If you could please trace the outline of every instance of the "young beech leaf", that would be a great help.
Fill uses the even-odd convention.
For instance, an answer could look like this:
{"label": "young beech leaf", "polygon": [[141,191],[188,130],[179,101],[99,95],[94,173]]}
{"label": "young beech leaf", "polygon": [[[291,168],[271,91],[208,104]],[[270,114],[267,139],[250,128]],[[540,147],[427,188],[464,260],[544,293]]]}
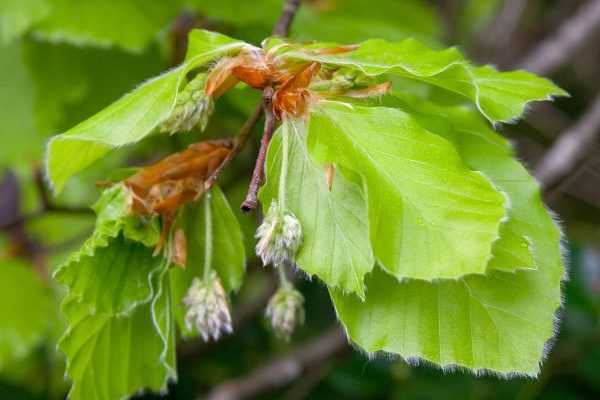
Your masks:
{"label": "young beech leaf", "polygon": [[500,72],[490,67],[472,67],[457,49],[451,48],[441,51],[433,50],[413,39],[407,39],[393,44],[379,39],[364,41],[356,51],[340,54],[319,55],[312,52],[299,50],[285,53],[284,58],[319,62],[328,65],[355,68],[371,76],[388,73],[438,86],[467,97],[476,104],[480,112],[491,122],[509,122],[520,117],[529,101],[548,100],[555,96],[565,96],[566,92],[547,80],[525,71]]}
{"label": "young beech leaf", "polygon": [[284,129],[288,138],[288,171],[285,181],[286,208],[300,220],[303,233],[303,242],[296,256],[296,261],[299,267],[309,274],[316,275],[328,285],[364,297],[364,275],[373,269],[374,259],[369,240],[366,203],[360,187],[348,181],[337,170],[333,177],[331,191],[328,186],[325,167],[316,163],[310,156],[306,147],[306,127],[301,120],[286,120],[271,141],[267,158],[266,171],[267,181],[261,190],[260,197],[265,213],[272,201],[278,200],[283,147],[281,139]]}
{"label": "young beech leaf", "polygon": [[[145,83],[95,115],[60,135],[53,137],[48,144],[47,157],[47,175],[56,192],[60,192],[70,177],[104,156],[113,149],[137,142],[150,134],[170,117],[177,102],[178,91],[184,89],[185,75],[193,69],[204,65],[214,59],[240,49],[245,43],[223,38],[219,35],[203,31],[199,31],[191,36],[192,46],[183,65]],[[192,44],[204,38],[210,41],[201,44]],[[192,54],[192,49],[196,49],[202,53]]]}
{"label": "young beech leaf", "polygon": [[97,249],[95,255],[82,257],[76,262],[68,263],[60,268],[56,274],[56,279],[68,288],[61,310],[66,318],[68,327],[59,343],[59,349],[67,356],[67,375],[73,381],[69,397],[73,400],[85,400],[89,399],[108,400],[124,398],[144,389],[164,390],[168,380],[176,378],[175,366],[173,320],[171,313],[169,286],[166,273],[168,265],[162,257],[152,257],[152,250],[139,243],[128,240],[121,235],[109,241],[108,247]]}
{"label": "young beech leaf", "polygon": [[[470,167],[486,174],[498,188],[508,194],[511,200],[510,217],[501,230],[502,238],[494,244],[493,255],[486,276],[469,276],[456,281],[440,281],[431,283],[408,280],[401,283],[379,270],[367,278],[367,300],[363,303],[356,298],[335,292],[332,296],[340,319],[355,342],[370,352],[382,350],[399,354],[406,358],[422,358],[445,367],[457,365],[478,371],[485,370],[503,374],[537,375],[549,341],[553,337],[555,313],[560,304],[560,288],[564,270],[560,250],[560,232],[542,203],[537,183],[514,157],[508,142],[490,129],[477,113],[467,107],[443,107],[411,98],[394,104],[414,112],[418,121],[429,129],[451,140]],[[537,270],[514,270],[531,264],[532,257]],[[511,238],[506,240],[507,231]]]}
{"label": "young beech leaf", "polygon": [[392,108],[355,106],[334,102],[320,102],[313,110],[310,117],[308,143],[313,155],[321,161],[336,163],[361,175],[368,203],[370,236],[375,256],[384,268],[399,279],[410,278],[430,280],[441,278],[457,278],[466,274],[485,273],[487,264],[491,256],[492,244],[498,237],[501,223],[506,215],[506,199],[483,175],[468,169],[450,142],[422,128],[410,114]]}
{"label": "young beech leaf", "polygon": [[[227,292],[237,290],[241,286],[245,272],[246,259],[243,239],[240,225],[220,188],[214,186],[210,192],[211,197],[210,202],[212,233],[212,244],[211,267],[217,274]],[[190,334],[184,323],[185,308],[182,302],[195,276],[202,279],[204,272],[206,245],[205,203],[206,199],[206,193],[203,200],[186,206],[180,219],[183,225],[187,239],[188,255],[186,269],[176,268],[170,271],[173,299],[174,313],[181,329],[184,334]]]}
{"label": "young beech leaf", "polygon": [[30,354],[49,332],[53,314],[52,303],[49,290],[35,273],[34,266],[22,261],[14,260],[2,260],[0,264],[0,313],[1,317],[0,322],[0,372],[4,372],[16,362],[23,359]]}
{"label": "young beech leaf", "polygon": [[535,253],[538,246],[533,239],[543,236],[543,230],[537,220],[547,213],[540,199],[539,189],[535,181],[518,161],[514,159],[511,147],[507,140],[492,130],[477,114],[467,107],[446,107],[412,97],[397,97],[388,96],[384,101],[411,113],[423,127],[451,141],[467,165],[474,170],[482,172],[495,184],[497,188],[508,195],[510,200],[509,217],[503,224],[500,231],[500,239],[493,244],[493,256],[488,265],[488,269],[498,269],[510,271],[518,269],[533,269],[543,266]]}

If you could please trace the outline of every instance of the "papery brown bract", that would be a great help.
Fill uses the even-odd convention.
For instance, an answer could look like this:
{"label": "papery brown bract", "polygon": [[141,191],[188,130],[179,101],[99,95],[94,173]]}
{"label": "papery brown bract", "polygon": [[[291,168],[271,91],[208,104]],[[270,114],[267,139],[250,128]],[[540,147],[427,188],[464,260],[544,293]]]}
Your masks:
{"label": "papery brown bract", "polygon": [[280,118],[283,113],[297,117],[302,116],[306,113],[308,102],[310,95],[308,88],[311,82],[321,69],[321,65],[317,63],[310,63],[304,67],[301,71],[291,77],[276,90],[273,99],[273,112]]}
{"label": "papery brown bract", "polygon": [[155,164],[144,168],[139,172],[125,180],[124,184],[130,191],[132,197],[131,212],[138,215],[159,215],[163,216],[161,238],[155,249],[155,253],[161,250],[165,242],[179,207],[186,203],[198,199],[206,190],[204,183],[214,172],[230,153],[233,147],[233,141],[228,139],[201,142],[190,145],[187,149],[169,156]]}

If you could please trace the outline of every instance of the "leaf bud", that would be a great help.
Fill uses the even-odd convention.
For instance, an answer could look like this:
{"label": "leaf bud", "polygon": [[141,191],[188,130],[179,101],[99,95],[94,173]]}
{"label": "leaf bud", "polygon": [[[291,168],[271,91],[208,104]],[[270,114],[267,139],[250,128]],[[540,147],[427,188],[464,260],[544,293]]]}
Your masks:
{"label": "leaf bud", "polygon": [[171,134],[190,131],[196,127],[201,131],[205,129],[208,123],[209,118],[214,109],[214,101],[212,97],[204,95],[204,87],[206,80],[206,74],[199,74],[188,83],[184,89],[180,91],[177,95],[176,103],[169,117],[161,124],[160,131],[164,133],[167,132]]}

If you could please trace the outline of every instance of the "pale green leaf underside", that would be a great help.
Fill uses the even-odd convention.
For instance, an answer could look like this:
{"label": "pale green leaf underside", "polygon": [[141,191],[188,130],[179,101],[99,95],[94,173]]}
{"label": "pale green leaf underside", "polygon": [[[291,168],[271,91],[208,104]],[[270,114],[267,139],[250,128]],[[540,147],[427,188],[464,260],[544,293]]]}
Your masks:
{"label": "pale green leaf underside", "polygon": [[[225,196],[219,187],[215,186],[211,191],[212,235],[212,267],[217,273],[226,291],[234,291],[240,288],[245,274],[246,258],[243,238],[240,225],[231,208]],[[205,239],[206,235],[205,214],[206,195],[201,201],[186,207],[181,220],[186,233],[188,253],[186,269],[174,268],[170,273],[173,297],[174,313],[182,331],[186,334],[190,334],[183,323],[184,310],[182,300],[190,286],[194,277],[203,278],[205,259]]]}
{"label": "pale green leaf underside", "polygon": [[0,261],[0,372],[10,368],[13,363],[23,359],[30,354],[48,333],[52,316],[54,312],[49,290],[35,273],[34,266],[21,261],[11,260]]}
{"label": "pale green leaf underside", "polygon": [[317,164],[310,158],[306,145],[306,128],[301,121],[286,120],[270,144],[266,167],[267,182],[260,191],[260,199],[266,212],[272,201],[277,201],[281,171],[282,145],[281,136],[285,129],[289,139],[288,168],[286,191],[286,206],[301,222],[303,233],[303,242],[298,252],[296,261],[297,265],[310,275],[316,275],[328,285],[364,297],[364,275],[373,269],[374,259],[369,240],[366,203],[359,186],[348,181],[337,170],[334,176],[332,190],[328,188],[325,175],[325,167]]}
{"label": "pale green leaf underside", "polygon": [[501,222],[505,215],[505,199],[481,173],[469,171],[450,142],[424,129],[408,114],[392,108],[351,106],[333,102],[322,102],[311,113],[309,129],[309,148],[320,161],[333,162],[362,175],[369,211],[370,236],[374,254],[383,267],[399,279],[407,278],[424,279],[457,278],[466,274],[485,273],[493,242],[497,239]]}
{"label": "pale green leaf underside", "polygon": [[175,378],[173,326],[170,314],[169,284],[163,280],[168,266],[161,257],[152,257],[152,250],[138,243],[126,240],[120,235],[103,248],[96,250],[94,256],[82,257],[79,261],[61,269],[56,278],[69,289],[62,306],[62,310],[68,322],[68,328],[59,343],[59,348],[67,357],[67,374],[72,381],[72,387],[68,397],[73,400],[104,400],[123,399],[143,389],[159,390],[164,389],[168,379]]}
{"label": "pale green leaf underside", "polygon": [[548,80],[525,71],[499,72],[491,67],[473,67],[455,47],[440,51],[433,50],[412,39],[391,43],[376,38],[362,43],[357,51],[335,55],[316,55],[298,51],[286,53],[287,57],[312,60],[331,65],[344,66],[358,69],[369,75],[392,74],[438,86],[469,98],[490,122],[507,122],[520,118],[528,102],[539,100],[548,100],[555,96],[563,96],[567,93]]}
{"label": "pale green leaf underside", "polygon": [[[367,302],[339,293],[331,293],[340,318],[353,341],[370,352],[382,350],[399,354],[406,358],[422,358],[445,367],[457,365],[476,370],[488,370],[503,374],[515,374],[537,375],[547,342],[554,335],[554,314],[560,303],[560,287],[564,271],[560,251],[560,232],[544,207],[535,181],[513,157],[508,143],[493,131],[472,111],[466,108],[447,108],[409,99],[403,108],[412,110],[411,104],[422,111],[417,117],[420,123],[452,141],[465,161],[474,169],[483,171],[499,189],[508,194],[511,200],[510,219],[502,228],[503,238],[495,243],[491,264],[495,264],[496,271],[490,269],[485,276],[469,276],[456,281],[422,282],[409,280],[401,283],[379,270],[367,278]],[[520,260],[537,270],[515,270],[523,266],[514,263]],[[532,244],[519,253],[525,238]],[[511,239],[506,241],[505,228],[510,231]]]}
{"label": "pale green leaf underside", "polygon": [[[104,156],[113,149],[137,142],[152,133],[163,121],[169,117],[176,101],[178,91],[181,87],[187,73],[192,69],[203,65],[215,58],[240,48],[244,42],[237,42],[223,36],[205,31],[195,31],[190,37],[190,49],[186,62],[179,67],[145,83],[98,113],[64,133],[54,137],[49,142],[47,152],[47,175],[56,193],[60,192],[70,177]],[[203,51],[193,55],[192,50]]]}

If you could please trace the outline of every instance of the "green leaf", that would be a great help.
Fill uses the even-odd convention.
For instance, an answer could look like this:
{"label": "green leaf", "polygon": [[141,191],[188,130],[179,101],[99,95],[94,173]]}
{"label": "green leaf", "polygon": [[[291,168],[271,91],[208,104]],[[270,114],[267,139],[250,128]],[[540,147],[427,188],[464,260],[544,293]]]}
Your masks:
{"label": "green leaf", "polygon": [[[432,283],[408,280],[401,283],[378,269],[368,277],[366,302],[338,292],[331,293],[338,315],[354,341],[369,352],[382,350],[399,354],[406,358],[422,358],[445,367],[457,365],[480,372],[489,371],[505,374],[538,375],[540,363],[554,334],[555,311],[560,306],[561,282],[564,272],[560,249],[560,231],[543,205],[537,184],[520,163],[514,159],[509,143],[494,131],[471,109],[464,107],[444,107],[421,101],[411,97],[395,104],[413,113],[420,124],[453,142],[467,164],[472,168],[482,172],[510,197],[511,203],[508,220],[501,229],[502,238],[494,244],[493,256],[485,276],[468,276],[456,281],[440,281]],[[522,267],[537,267],[537,270],[516,270]]]}
{"label": "green leaf", "polygon": [[12,364],[27,357],[44,339],[49,332],[53,313],[53,307],[49,289],[45,286],[35,272],[34,266],[22,261],[14,260],[2,260],[0,264],[0,293],[2,297],[0,304],[0,355],[0,371],[11,368]]}
{"label": "green leaf", "polygon": [[100,1],[52,0],[52,6],[48,15],[42,22],[35,27],[36,36],[55,42],[66,42],[78,45],[90,45],[103,47],[118,46],[129,51],[138,52],[144,49],[158,34],[162,29],[167,28],[170,23],[176,16],[179,10],[178,2],[131,0],[104,0]]}
{"label": "green leaf", "polygon": [[57,280],[69,289],[62,306],[62,310],[68,322],[68,328],[58,344],[67,357],[67,374],[72,381],[72,387],[68,397],[74,400],[83,399],[120,399],[147,388],[155,391],[164,390],[169,379],[175,379],[173,322],[169,297],[169,283],[165,280],[168,264],[162,257],[152,257],[152,250],[139,243],[127,240],[121,235],[111,241],[107,247],[97,249],[93,256],[85,256],[76,262],[66,264],[55,275]]}
{"label": "green leaf", "polygon": [[335,163],[361,175],[368,203],[371,242],[376,259],[391,273],[399,279],[407,278],[424,279],[455,278],[468,274],[485,273],[487,264],[491,256],[492,244],[498,237],[501,222],[505,215],[505,199],[481,173],[469,171],[450,142],[424,129],[408,114],[396,109],[381,107],[365,107],[333,102],[321,102],[314,109],[310,117],[308,146],[318,160]]}
{"label": "green leaf", "polygon": [[325,174],[325,167],[314,162],[310,156],[306,147],[306,128],[300,120],[286,120],[274,137],[269,146],[266,168],[267,183],[262,188],[259,196],[266,213],[272,201],[278,199],[280,181],[282,156],[285,149],[282,145],[282,135],[288,135],[288,172],[285,178],[285,199],[286,208],[295,214],[301,223],[303,234],[303,242],[298,252],[296,261],[298,266],[311,275],[316,275],[328,285],[364,297],[364,275],[373,269],[374,259],[369,240],[366,203],[360,187],[348,181],[337,170],[334,176],[332,190],[329,190]]}
{"label": "green leaf", "polygon": [[[170,116],[177,99],[177,92],[181,89],[186,75],[191,69],[201,66],[218,57],[240,48],[243,42],[227,42],[223,37],[203,31],[192,34],[191,48],[203,52],[198,54],[188,53],[188,59],[183,65],[147,82],[98,113],[64,133],[52,138],[48,144],[47,157],[47,175],[56,192],[60,192],[70,177],[90,165],[113,149],[137,142],[152,133],[164,121]],[[209,40],[201,45],[194,42],[204,40]]]}
{"label": "green leaf", "polygon": [[6,44],[24,33],[33,25],[42,19],[48,14],[50,7],[47,0],[3,0],[0,4],[0,43]]}
{"label": "green leaf", "polygon": [[441,51],[433,50],[412,39],[392,43],[377,39],[364,41],[356,51],[334,55],[316,55],[305,52],[297,51],[286,53],[285,57],[316,61],[331,65],[348,67],[358,69],[368,75],[392,74],[423,82],[449,90],[469,98],[490,122],[510,122],[520,117],[529,102],[539,100],[551,100],[553,96],[566,96],[566,92],[547,80],[525,71],[499,72],[491,67],[472,67],[457,49],[451,48]]}
{"label": "green leaf", "polygon": [[[212,240],[211,249],[211,267],[218,275],[226,291],[234,291],[239,289],[242,283],[245,272],[246,258],[242,233],[240,225],[220,188],[214,186],[210,193],[210,204]],[[183,323],[184,310],[182,306],[182,300],[190,286],[194,277],[203,277],[206,258],[206,209],[207,195],[201,201],[187,206],[181,218],[187,240],[187,264],[185,269],[176,268],[171,271],[171,276],[175,313],[181,329],[185,334],[189,334]]]}
{"label": "green leaf", "polygon": [[463,107],[446,107],[405,95],[396,97],[388,96],[383,102],[401,108],[414,116],[420,125],[452,142],[464,161],[471,169],[482,172],[490,179],[498,189],[507,194],[510,200],[510,206],[508,210],[508,218],[503,224],[500,231],[500,239],[494,243],[493,256],[487,268],[511,271],[518,269],[534,269],[541,264],[536,263],[534,237],[543,237],[543,232],[532,220],[532,216],[546,214],[543,204],[539,199],[539,189],[537,184],[524,167],[515,159],[509,142],[490,128],[488,124],[469,108]]}

